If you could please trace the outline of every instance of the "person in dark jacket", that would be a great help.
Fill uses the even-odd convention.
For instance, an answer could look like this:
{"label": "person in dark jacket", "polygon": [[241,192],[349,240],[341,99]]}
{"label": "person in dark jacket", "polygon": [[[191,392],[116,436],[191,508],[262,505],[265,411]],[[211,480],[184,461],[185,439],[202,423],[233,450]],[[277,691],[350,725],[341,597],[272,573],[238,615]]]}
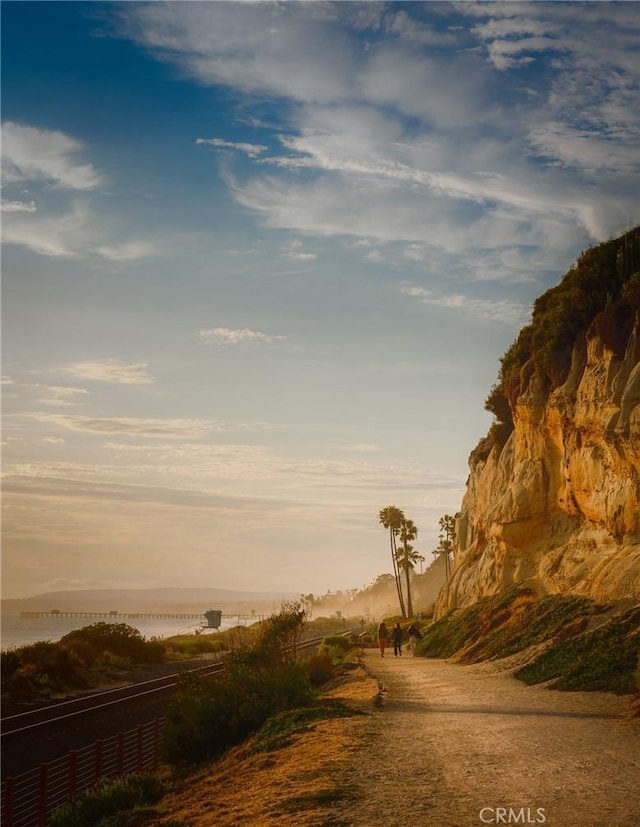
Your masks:
{"label": "person in dark jacket", "polygon": [[403,631],[399,622],[396,622],[392,634],[394,649],[394,656],[402,656],[402,641]]}

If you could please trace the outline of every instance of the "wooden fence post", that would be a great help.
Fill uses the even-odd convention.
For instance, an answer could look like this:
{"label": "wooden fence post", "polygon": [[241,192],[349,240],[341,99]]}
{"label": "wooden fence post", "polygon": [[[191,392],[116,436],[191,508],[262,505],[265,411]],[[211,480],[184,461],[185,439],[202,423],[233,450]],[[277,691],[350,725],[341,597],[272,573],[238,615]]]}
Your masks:
{"label": "wooden fence post", "polygon": [[39,766],[38,779],[38,823],[39,827],[46,827],[47,813],[47,789],[48,767],[47,763],[41,763]]}
{"label": "wooden fence post", "polygon": [[119,732],[117,739],[117,750],[116,759],[117,775],[120,777],[124,775],[124,734]]}
{"label": "wooden fence post", "polygon": [[103,746],[103,741],[98,739],[95,743],[95,750],[94,773],[94,780],[97,785],[102,776],[102,768]]}
{"label": "wooden fence post", "polygon": [[4,781],[4,823],[5,827],[13,827],[13,811],[14,789],[14,778],[10,777]]}
{"label": "wooden fence post", "polygon": [[140,773],[143,769],[143,725],[138,725],[136,733],[137,737],[137,769]]}
{"label": "wooden fence post", "polygon": [[68,795],[69,801],[73,801],[75,799],[77,792],[77,771],[78,757],[76,749],[68,752]]}
{"label": "wooden fence post", "polygon": [[154,771],[157,770],[158,765],[159,761],[160,739],[160,719],[156,718],[154,721],[154,742],[153,763],[153,767]]}

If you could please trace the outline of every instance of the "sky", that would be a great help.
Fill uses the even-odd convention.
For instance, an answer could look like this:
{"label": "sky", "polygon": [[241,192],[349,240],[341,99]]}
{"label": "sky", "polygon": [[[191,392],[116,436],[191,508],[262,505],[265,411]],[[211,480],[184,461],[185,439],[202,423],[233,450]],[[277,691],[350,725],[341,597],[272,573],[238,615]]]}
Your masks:
{"label": "sky", "polygon": [[531,303],[569,269],[581,251],[638,223],[640,149],[640,17],[638,3],[126,2],[2,2],[2,228],[3,598],[63,589],[189,586],[303,593],[362,587],[390,569],[387,534],[377,521],[380,509],[395,504],[419,527],[415,547],[430,561],[437,542],[439,516],[460,510],[471,452],[492,423],[483,403],[497,376],[500,358],[529,319]]}

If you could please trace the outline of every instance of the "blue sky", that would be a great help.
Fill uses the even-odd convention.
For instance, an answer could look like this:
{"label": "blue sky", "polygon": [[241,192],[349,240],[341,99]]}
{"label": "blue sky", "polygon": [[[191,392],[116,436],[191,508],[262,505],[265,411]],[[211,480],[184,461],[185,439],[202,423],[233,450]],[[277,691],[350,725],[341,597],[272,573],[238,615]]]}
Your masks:
{"label": "blue sky", "polygon": [[193,586],[312,592],[362,586],[389,569],[386,535],[376,522],[379,509],[397,504],[420,528],[416,547],[430,560],[440,515],[460,509],[469,454],[492,421],[483,406],[503,354],[529,316],[532,301],[562,276],[582,250],[638,222],[640,19],[637,3],[115,3],[5,2],[2,7],[3,245],[3,597],[63,588]]}

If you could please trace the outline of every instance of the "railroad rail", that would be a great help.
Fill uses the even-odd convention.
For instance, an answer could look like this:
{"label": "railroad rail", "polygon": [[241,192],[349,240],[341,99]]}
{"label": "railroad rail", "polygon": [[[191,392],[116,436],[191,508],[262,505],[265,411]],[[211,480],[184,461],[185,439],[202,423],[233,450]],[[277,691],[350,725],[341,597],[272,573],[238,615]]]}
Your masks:
{"label": "railroad rail", "polygon": [[[156,717],[130,729],[71,750],[52,761],[41,762],[25,772],[7,778],[2,782],[1,799],[1,818],[3,827],[47,827],[54,810],[94,786],[103,778],[124,776],[130,773],[153,770],[158,763],[164,727],[164,717]],[[3,719],[1,737],[9,742],[16,738],[27,737],[48,726],[63,725],[84,714],[99,713],[116,705],[169,693],[175,690],[181,678],[189,674],[198,674],[216,679],[225,673],[225,664],[223,660],[193,669],[59,703],[42,708],[9,716]],[[321,636],[297,642],[295,657],[300,656],[317,647],[323,641]],[[346,635],[359,630],[344,630]]]}
{"label": "railroad rail", "polygon": [[51,725],[74,717],[78,715],[89,713],[151,694],[172,691],[177,685],[182,676],[189,674],[216,677],[224,672],[225,666],[223,662],[215,663],[141,682],[76,698],[5,717],[2,720],[2,730],[0,738],[17,735],[38,727]]}

